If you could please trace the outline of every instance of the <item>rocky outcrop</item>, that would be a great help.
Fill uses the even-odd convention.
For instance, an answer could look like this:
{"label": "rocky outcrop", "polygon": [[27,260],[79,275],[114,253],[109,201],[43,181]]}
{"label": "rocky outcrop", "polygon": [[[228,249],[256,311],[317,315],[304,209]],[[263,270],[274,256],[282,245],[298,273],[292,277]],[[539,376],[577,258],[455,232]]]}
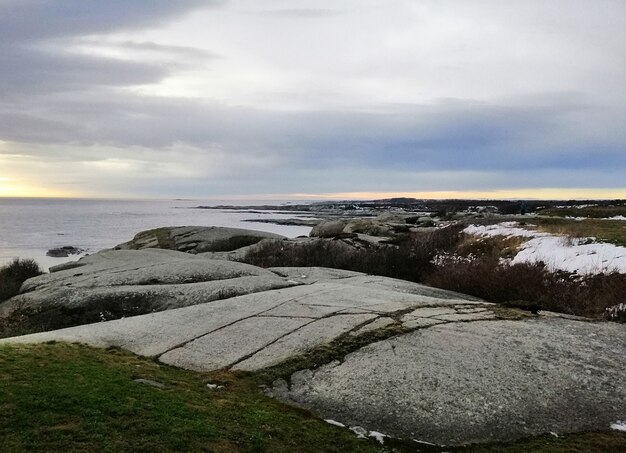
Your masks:
{"label": "rocky outcrop", "polygon": [[626,372],[626,331],[619,325],[607,323],[600,324],[547,317],[534,317],[516,321],[497,320],[491,321],[458,322],[441,310],[431,310],[422,326],[413,332],[376,342],[342,358],[315,369],[297,371],[286,381],[277,381],[270,393],[284,401],[311,409],[323,418],[337,420],[349,426],[356,425],[395,436],[448,445],[507,440],[549,432],[560,433],[606,429],[626,414],[626,388],[623,377]]}
{"label": "rocky outcrop", "polygon": [[54,248],[47,251],[46,255],[50,257],[59,258],[63,258],[68,257],[72,255],[79,255],[85,252],[85,250],[77,247],[71,246],[61,246],[63,247]]}
{"label": "rocky outcrop", "polygon": [[[626,417],[626,355],[626,330],[619,324],[586,320],[543,311],[536,314],[509,307],[489,304],[472,297],[404,281],[343,270],[302,267],[261,268],[231,261],[210,259],[235,252],[203,252],[192,254],[151,248],[103,251],[25,282],[20,295],[0,304],[0,325],[5,335],[34,331],[41,332],[0,340],[0,345],[54,341],[81,342],[97,347],[118,347],[172,365],[198,371],[228,370],[255,373],[267,382],[266,393],[289,404],[307,408],[322,417],[370,431],[440,444],[457,444],[513,439],[541,433],[603,430]],[[171,247],[190,246],[184,233],[167,229],[167,236],[150,232],[129,246],[140,248],[167,238]],[[199,251],[200,240],[190,250]]]}
{"label": "rocky outcrop", "polygon": [[422,217],[396,214],[383,214],[376,217],[326,220],[318,223],[312,230],[309,236],[319,238],[353,238],[359,241],[375,245],[386,242],[392,241],[402,235],[414,231],[424,231],[435,226],[435,222],[431,217],[421,216]]}
{"label": "rocky outcrop", "polygon": [[148,249],[136,251],[132,250],[104,251],[85,257],[70,265],[60,266],[53,272],[26,281],[21,289],[21,294],[0,305],[0,336],[53,329],[177,308],[245,294],[290,286],[294,283],[267,270],[241,263],[211,260],[205,257],[167,250]]}
{"label": "rocky outcrop", "polygon": [[144,231],[139,233],[130,241],[116,246],[116,250],[137,250],[149,248],[157,248],[173,250],[196,254],[206,252],[225,252],[234,250],[257,243],[263,239],[287,239],[283,236],[267,232],[243,229],[219,227],[187,226],[183,227],[167,227]]}

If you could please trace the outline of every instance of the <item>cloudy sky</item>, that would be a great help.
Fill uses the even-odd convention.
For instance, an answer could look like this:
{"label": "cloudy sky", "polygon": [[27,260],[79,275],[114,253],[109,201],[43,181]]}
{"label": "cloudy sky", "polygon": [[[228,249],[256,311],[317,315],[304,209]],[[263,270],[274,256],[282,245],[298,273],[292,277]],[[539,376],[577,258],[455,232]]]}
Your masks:
{"label": "cloudy sky", "polygon": [[626,1],[617,0],[185,0],[0,0],[0,196],[166,197],[267,196],[373,196],[379,194],[429,194],[433,196],[481,196],[626,197]]}

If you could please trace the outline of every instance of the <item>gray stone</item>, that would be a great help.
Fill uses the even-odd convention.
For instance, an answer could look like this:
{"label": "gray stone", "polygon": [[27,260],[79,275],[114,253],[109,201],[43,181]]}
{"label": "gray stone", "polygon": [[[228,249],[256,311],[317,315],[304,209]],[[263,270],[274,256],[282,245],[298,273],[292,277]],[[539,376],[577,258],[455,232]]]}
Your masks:
{"label": "gray stone", "polygon": [[166,387],[164,384],[153,380],[148,379],[138,378],[139,379],[134,379],[134,382],[147,385],[161,389]]}
{"label": "gray stone", "polygon": [[376,318],[376,315],[341,315],[320,319],[310,323],[299,329],[281,338],[274,343],[256,353],[249,358],[237,364],[233,369],[238,370],[250,371],[269,367],[295,356],[299,355],[317,346],[328,343],[341,335],[366,322]]}
{"label": "gray stone", "polygon": [[286,239],[285,237],[277,234],[253,230],[233,228],[196,226],[186,226],[184,227],[166,227],[140,232],[130,241],[119,245],[114,248],[125,250],[136,250],[150,248],[157,248],[174,250],[196,254],[206,252],[223,252],[230,251],[254,244],[264,239]]}
{"label": "gray stone", "polygon": [[383,316],[376,319],[372,322],[367,324],[360,328],[351,332],[351,335],[356,336],[375,331],[384,329],[384,328],[389,326],[397,322],[393,319],[388,317]]}
{"label": "gray stone", "polygon": [[454,307],[428,307],[417,309],[407,314],[403,319],[404,320],[418,317],[427,318],[435,316],[446,315],[451,314],[455,314],[456,312]]}
{"label": "gray stone", "polygon": [[337,220],[333,220],[329,221],[325,221],[321,222],[314,227],[310,233],[310,237],[329,238],[335,237],[342,234],[345,226],[345,222]]}
{"label": "gray stone", "polygon": [[254,317],[241,320],[235,323],[196,339],[189,343],[165,353],[159,357],[160,362],[197,371],[209,371],[229,367],[237,363],[246,357],[257,353],[286,335],[311,322],[311,319],[303,318]]}
{"label": "gray stone", "polygon": [[431,327],[375,343],[347,356],[342,362],[334,362],[318,369],[298,372],[291,377],[291,387],[275,393],[280,399],[311,409],[324,418],[331,418],[349,426],[356,425],[398,436],[418,439],[439,444],[458,444],[512,439],[551,431],[557,433],[607,429],[610,423],[623,418],[626,413],[626,385],[623,378],[626,373],[626,331],[622,326],[608,323],[600,324],[553,318],[534,318],[521,321],[481,321],[469,323],[448,323]]}
{"label": "gray stone", "polygon": [[267,269],[289,280],[300,282],[305,284],[309,284],[317,282],[322,282],[353,277],[363,276],[362,273],[346,270],[317,267],[274,267]]}
{"label": "gray stone", "polygon": [[487,311],[483,312],[473,313],[463,313],[447,314],[435,316],[436,319],[447,321],[453,321],[455,322],[466,321],[481,320],[494,319],[497,317],[493,312]]}
{"label": "gray stone", "polygon": [[[265,366],[314,346],[329,342],[366,321],[376,318],[379,313],[393,313],[399,310],[433,305],[454,306],[458,299],[442,299],[386,289],[398,285],[391,279],[377,277],[369,284],[354,277],[332,279],[328,281],[264,291],[201,303],[212,281],[183,285],[161,285],[156,287],[136,285],[114,288],[89,288],[89,268],[85,263],[82,276],[73,275],[77,270],[60,271],[54,278],[87,278],[83,281],[70,280],[77,285],[83,285],[82,291],[103,291],[121,297],[125,291],[137,288],[149,291],[149,300],[163,301],[165,290],[171,298],[179,290],[184,303],[199,302],[195,305],[160,312],[12,338],[1,342],[40,342],[52,340],[84,343],[99,347],[117,346],[145,356],[162,356],[163,361],[185,367],[204,370],[225,367],[252,358],[242,367]],[[100,259],[91,257],[89,262],[99,263],[101,269],[119,269],[114,264],[120,256],[132,256],[133,263],[138,264],[136,255],[149,254],[154,260],[163,254],[177,259],[182,253],[162,250],[105,252]],[[39,285],[46,286],[48,280],[42,279],[39,283],[31,282],[33,292]],[[132,275],[120,276],[114,275],[110,279],[123,279],[134,281]],[[260,351],[275,340],[277,344],[268,352]],[[312,326],[295,334],[296,330],[310,322]],[[241,335],[247,346],[238,344],[237,335]],[[262,272],[267,272],[280,281],[281,277],[268,271],[252,268]],[[186,255],[187,259],[203,261],[202,258]],[[323,269],[317,269],[320,275],[326,274]],[[237,263],[220,262],[229,266]],[[242,277],[225,281],[239,281]],[[277,341],[285,334],[285,341]]]}
{"label": "gray stone", "polygon": [[411,329],[429,327],[433,325],[440,324],[447,321],[440,320],[433,318],[416,318],[408,316],[402,318],[402,325],[404,328]]}
{"label": "gray stone", "polygon": [[22,287],[22,294],[0,304],[0,335],[6,336],[15,333],[49,330],[175,308],[246,294],[291,286],[297,284],[264,269],[241,263],[212,260],[180,252],[165,250],[133,250],[105,251],[82,258],[71,268],[40,276],[26,281]]}

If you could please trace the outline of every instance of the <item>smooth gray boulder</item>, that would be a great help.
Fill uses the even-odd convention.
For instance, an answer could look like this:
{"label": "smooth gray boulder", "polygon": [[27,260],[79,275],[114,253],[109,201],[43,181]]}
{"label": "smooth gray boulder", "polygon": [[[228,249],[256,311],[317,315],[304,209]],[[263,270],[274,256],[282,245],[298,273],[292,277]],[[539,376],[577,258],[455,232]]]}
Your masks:
{"label": "smooth gray boulder", "polygon": [[235,250],[255,244],[263,239],[286,239],[286,237],[273,233],[244,229],[220,227],[186,226],[182,227],[164,227],[140,232],[130,241],[116,246],[115,249],[122,250],[137,250],[149,248],[155,248],[175,250],[194,254],[208,252],[226,252]]}
{"label": "smooth gray boulder", "polygon": [[346,222],[339,220],[330,220],[328,221],[323,221],[313,227],[312,231],[310,233],[310,237],[329,238],[335,237],[343,233]]}
{"label": "smooth gray boulder", "polygon": [[[416,308],[437,305],[452,307],[483,306],[480,302],[465,299],[441,298],[395,291],[393,279],[378,277],[375,284],[334,278],[327,281],[289,287],[207,302],[192,306],[143,315],[0,340],[0,343],[33,343],[53,340],[85,343],[97,347],[117,346],[142,355],[159,357],[162,362],[190,369],[205,371],[227,368],[250,371],[267,368],[313,348],[330,343],[335,339],[382,317],[400,317]],[[331,270],[327,270],[330,276],[337,275]],[[324,269],[318,269],[318,274],[322,276]]]}
{"label": "smooth gray boulder", "polygon": [[[626,329],[617,324],[584,322],[554,317],[535,317],[517,321],[450,322],[423,327],[413,332],[371,344],[347,356],[340,362],[333,362],[314,370],[303,370],[292,375],[289,383],[278,381],[272,394],[284,401],[311,409],[322,417],[336,420],[349,426],[355,425],[392,435],[440,444],[460,444],[504,440],[550,432],[562,433],[591,430],[607,430],[613,421],[626,419]],[[419,309],[424,315],[445,317],[444,309]]]}
{"label": "smooth gray boulder", "polygon": [[[510,439],[552,431],[557,433],[607,429],[610,423],[626,418],[626,330],[619,324],[590,322],[546,312],[538,316],[488,304],[470,297],[387,278],[321,268],[276,268],[271,271],[224,261],[216,262],[197,256],[162,250],[112,251],[86,258],[81,267],[26,282],[32,292],[55,287],[48,278],[56,278],[56,286],[68,281],[85,291],[101,291],[104,287],[91,285],[88,273],[93,269],[95,281],[123,284],[108,291],[140,287],[136,281],[147,276],[175,280],[182,269],[169,275],[165,269],[189,268],[192,275],[205,275],[194,265],[203,261],[220,268],[210,272],[224,278],[244,271],[253,274],[220,281],[265,277],[264,272],[290,286],[204,302],[204,285],[213,281],[159,285],[200,303],[186,307],[0,340],[0,345],[54,341],[79,342],[98,347],[118,347],[176,366],[199,371],[227,370],[254,372],[290,363],[301,371],[284,373],[267,392],[286,403],[305,407],[323,417],[391,435],[441,444],[457,444]],[[308,369],[307,353],[324,358],[317,368]],[[150,255],[153,265],[146,265],[145,255]]]}
{"label": "smooth gray boulder", "polygon": [[48,330],[187,306],[240,295],[290,286],[297,284],[274,273],[254,266],[236,262],[212,260],[204,257],[169,250],[147,249],[143,250],[111,250],[101,252],[82,258],[70,267],[25,281],[21,289],[21,294],[0,305],[0,336]]}

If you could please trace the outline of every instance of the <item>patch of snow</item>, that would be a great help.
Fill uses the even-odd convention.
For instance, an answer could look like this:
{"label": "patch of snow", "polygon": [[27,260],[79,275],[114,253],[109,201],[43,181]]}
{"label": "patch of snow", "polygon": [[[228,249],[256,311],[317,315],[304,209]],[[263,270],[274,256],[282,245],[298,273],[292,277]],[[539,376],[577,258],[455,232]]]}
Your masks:
{"label": "patch of snow", "polygon": [[570,245],[560,236],[549,235],[531,239],[521,246],[521,249],[511,262],[512,264],[528,262],[544,262],[549,269],[553,271],[559,270],[581,274],[593,274],[616,271],[622,273],[626,273],[626,248],[607,243],[575,243],[580,241],[575,241]]}
{"label": "patch of snow", "polygon": [[618,421],[616,422],[611,424],[610,427],[613,430],[623,431],[626,432],[626,422],[622,421]]}
{"label": "patch of snow", "polygon": [[619,215],[611,217],[605,219],[608,220],[615,220],[626,221],[626,216],[620,215]]}
{"label": "patch of snow", "polygon": [[347,426],[337,421],[330,419],[325,419],[324,421],[332,425],[344,428]]}
{"label": "patch of snow", "polygon": [[569,220],[573,220],[578,221],[586,220],[589,218],[587,217],[579,217],[565,216],[564,218]]}
{"label": "patch of snow", "polygon": [[547,233],[542,233],[518,227],[518,222],[502,222],[502,223],[490,225],[470,225],[463,230],[464,233],[478,236],[489,237],[501,236],[510,237],[516,236],[523,237],[531,237],[529,238],[545,235],[550,235]]}
{"label": "patch of snow", "polygon": [[379,443],[384,444],[384,438],[389,436],[382,433],[375,431],[370,431],[369,433],[369,437],[372,437],[378,441]]}
{"label": "patch of snow", "polygon": [[508,237],[517,236],[529,238],[521,247],[517,255],[511,260],[511,264],[524,263],[544,262],[551,271],[560,271],[575,272],[579,274],[593,274],[605,272],[614,272],[626,273],[626,247],[618,246],[607,243],[599,243],[593,242],[593,238],[584,238],[578,239],[565,236],[561,236],[520,228],[516,222],[504,222],[499,224],[483,226],[479,225],[471,225],[464,229],[464,233],[485,237],[503,236]]}
{"label": "patch of snow", "polygon": [[206,386],[208,389],[213,390],[217,390],[225,388],[223,385],[219,385],[210,383],[207,383]]}
{"label": "patch of snow", "polygon": [[428,442],[415,439],[411,439],[415,442],[421,444],[432,446],[437,446],[436,444]]}

